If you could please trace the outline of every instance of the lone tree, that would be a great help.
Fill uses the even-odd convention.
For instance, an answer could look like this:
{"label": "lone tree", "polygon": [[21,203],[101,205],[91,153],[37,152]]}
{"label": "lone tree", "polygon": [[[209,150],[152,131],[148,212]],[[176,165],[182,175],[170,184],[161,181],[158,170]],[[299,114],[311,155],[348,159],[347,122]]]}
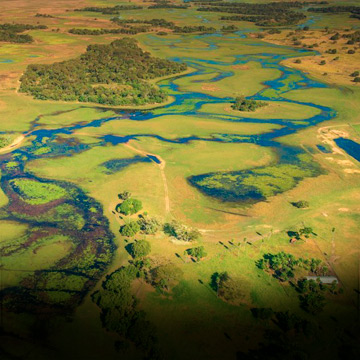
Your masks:
{"label": "lone tree", "polygon": [[228,272],[223,272],[221,273],[214,273],[212,277],[212,287],[217,291],[217,296],[222,298],[228,301],[236,301],[242,298],[243,296],[240,285],[239,281],[229,276]]}
{"label": "lone tree", "polygon": [[133,258],[136,259],[142,258],[148,255],[151,251],[151,243],[145,240],[138,240],[140,241],[136,241],[130,245],[130,252]]}
{"label": "lone tree", "polygon": [[127,199],[120,204],[117,205],[116,210],[116,211],[121,213],[125,215],[130,215],[134,214],[138,212],[142,209],[142,202],[139,200],[130,198],[128,199]]}
{"label": "lone tree", "polygon": [[151,271],[153,284],[163,289],[170,290],[170,288],[176,285],[181,279],[183,275],[182,270],[170,262],[169,264],[160,265]]}
{"label": "lone tree", "polygon": [[124,225],[120,228],[120,233],[122,236],[131,237],[135,235],[140,231],[140,227],[138,223],[136,221],[132,221]]}

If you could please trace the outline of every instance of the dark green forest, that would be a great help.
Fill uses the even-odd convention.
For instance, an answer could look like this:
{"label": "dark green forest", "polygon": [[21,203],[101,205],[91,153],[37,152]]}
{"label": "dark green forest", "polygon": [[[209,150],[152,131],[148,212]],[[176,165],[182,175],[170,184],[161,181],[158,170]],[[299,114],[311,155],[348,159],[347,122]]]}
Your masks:
{"label": "dark green forest", "polygon": [[41,29],[45,29],[48,27],[44,25],[36,25],[36,26],[25,24],[12,24],[7,23],[3,24],[0,24],[0,41],[6,42],[17,43],[30,43],[34,41],[31,35],[25,34],[18,34],[24,32],[28,30]]}
{"label": "dark green forest", "polygon": [[178,73],[186,70],[187,65],[154,57],[140,49],[134,39],[124,38],[115,41],[108,45],[89,45],[87,51],[78,58],[49,65],[38,64],[30,65],[21,78],[20,92],[31,94],[37,99],[48,100],[46,99],[56,100],[90,102],[112,105],[138,105],[163,102],[167,97],[166,93],[146,81],[155,78]]}

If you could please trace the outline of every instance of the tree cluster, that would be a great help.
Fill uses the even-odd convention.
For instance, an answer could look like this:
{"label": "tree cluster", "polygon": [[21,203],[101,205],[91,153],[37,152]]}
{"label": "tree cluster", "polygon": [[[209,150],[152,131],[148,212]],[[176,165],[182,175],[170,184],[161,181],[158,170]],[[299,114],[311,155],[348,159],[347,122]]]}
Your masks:
{"label": "tree cluster", "polygon": [[233,110],[244,111],[254,111],[258,108],[260,108],[265,106],[268,104],[265,102],[257,101],[253,100],[249,100],[244,97],[245,96],[240,96],[235,99],[235,103],[233,103],[231,107],[232,107]]}
{"label": "tree cluster", "polygon": [[109,331],[115,332],[124,338],[134,344],[137,349],[143,352],[146,358],[159,359],[159,351],[157,343],[156,330],[152,324],[147,320],[144,312],[137,310],[137,300],[131,293],[131,283],[136,278],[138,271],[134,266],[130,265],[121,268],[112,273],[103,283],[102,289],[93,294],[92,299],[101,310],[101,318],[103,327]]}
{"label": "tree cluster", "polygon": [[116,15],[120,14],[121,11],[128,10],[135,10],[142,9],[142,6],[132,5],[115,5],[117,6],[109,7],[87,7],[76,9],[73,11],[84,12],[94,12],[101,13],[105,15]]}
{"label": "tree cluster", "polygon": [[37,99],[48,100],[46,99],[56,100],[90,102],[112,105],[139,105],[149,103],[159,103],[164,101],[167,97],[165,92],[150,84],[146,80],[182,72],[188,67],[184,64],[153,57],[139,48],[135,39],[125,38],[115,41],[108,45],[89,45],[86,52],[78,58],[49,65],[35,64],[29,65],[27,69],[21,78],[20,92],[29,93]]}
{"label": "tree cluster", "polygon": [[28,30],[43,29],[47,29],[47,26],[43,25],[39,25],[19,24],[12,24],[6,23],[4,24],[0,24],[0,41],[14,43],[30,43],[34,41],[33,37],[27,34],[18,34]]}
{"label": "tree cluster", "polygon": [[149,31],[149,27],[145,26],[139,27],[128,26],[130,27],[119,28],[115,29],[110,29],[100,28],[96,29],[74,28],[70,29],[68,32],[72,34],[79,35],[86,35],[95,36],[109,34],[123,34],[134,35],[142,32],[146,32]]}
{"label": "tree cluster", "polygon": [[291,254],[286,253],[282,251],[276,254],[264,254],[262,259],[258,260],[256,264],[258,268],[262,269],[273,274],[273,276],[282,281],[288,281],[296,276],[296,273],[302,269],[306,270],[311,274],[321,276],[328,275],[329,270],[325,264],[319,259],[312,258],[310,259],[297,258]]}

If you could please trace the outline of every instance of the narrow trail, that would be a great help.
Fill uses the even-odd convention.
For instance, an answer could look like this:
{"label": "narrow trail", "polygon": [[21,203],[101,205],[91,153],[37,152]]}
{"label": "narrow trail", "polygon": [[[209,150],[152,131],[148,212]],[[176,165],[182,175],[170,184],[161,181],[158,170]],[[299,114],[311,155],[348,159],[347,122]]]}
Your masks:
{"label": "narrow trail", "polygon": [[163,159],[158,155],[146,152],[131,145],[130,144],[130,140],[129,142],[122,144],[133,151],[146,157],[151,156],[157,158],[159,162],[158,164],[156,161],[152,160],[153,163],[159,167],[163,183],[164,190],[164,194],[165,210],[166,214],[170,214],[170,200],[169,195],[168,184],[164,169],[166,165],[166,161]]}
{"label": "narrow trail", "polygon": [[25,139],[28,134],[23,134],[15,138],[13,142],[7,146],[0,149],[0,154],[8,152],[13,150],[19,147]]}

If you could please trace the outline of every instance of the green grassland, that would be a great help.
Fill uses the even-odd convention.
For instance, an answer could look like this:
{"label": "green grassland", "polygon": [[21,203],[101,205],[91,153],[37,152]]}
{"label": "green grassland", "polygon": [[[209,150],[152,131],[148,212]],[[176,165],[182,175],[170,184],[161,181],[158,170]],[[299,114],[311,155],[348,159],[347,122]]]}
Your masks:
{"label": "green grassland", "polygon": [[254,112],[240,112],[231,108],[230,104],[205,104],[201,110],[205,113],[216,113],[221,114],[225,113],[231,115],[238,116],[240,115],[247,118],[268,119],[274,119],[301,120],[314,116],[320,112],[319,110],[306,106],[290,103],[286,103],[281,101],[279,102],[271,102],[266,106],[262,107],[258,109]]}
{"label": "green grassland", "polygon": [[[36,42],[28,45],[0,44],[4,59],[12,59],[14,63],[0,63],[0,74],[10,76],[0,90],[0,131],[12,139],[24,132],[39,129],[62,129],[106,118],[116,118],[96,126],[81,128],[36,140],[35,135],[28,136],[16,150],[1,156],[3,184],[7,183],[25,205],[11,212],[18,220],[6,219],[5,209],[16,201],[0,188],[0,250],[9,251],[1,259],[2,288],[18,286],[39,270],[43,273],[37,286],[50,290],[47,300],[55,304],[64,304],[72,294],[83,289],[96,266],[87,267],[97,259],[91,247],[73,258],[73,264],[79,264],[80,272],[66,276],[60,272],[45,273],[72,253],[80,240],[66,234],[94,233],[102,225],[97,219],[88,227],[90,213],[103,213],[114,236],[113,257],[71,316],[56,318],[46,339],[47,347],[27,339],[33,328],[33,318],[27,314],[7,313],[3,320],[9,332],[22,335],[10,338],[4,347],[7,353],[23,357],[32,351],[30,358],[63,358],[69,354],[81,358],[91,358],[99,352],[105,358],[137,358],[139,354],[133,344],[123,352],[115,350],[114,343],[125,338],[103,328],[99,309],[92,299],[92,294],[103,289],[103,283],[111,273],[133,260],[125,248],[135,240],[147,239],[151,244],[150,260],[173,263],[183,271],[182,280],[169,292],[159,290],[140,278],[132,283],[132,293],[138,300],[137,307],[155,327],[160,346],[166,358],[232,359],[240,348],[246,350],[257,346],[264,328],[277,329],[272,321],[263,326],[251,316],[252,307],[271,307],[276,311],[290,311],[309,321],[319,321],[324,329],[343,326],[354,313],[358,286],[359,190],[360,165],[357,161],[338,149],[331,138],[331,131],[341,131],[355,141],[360,142],[359,86],[317,88],[296,90],[281,95],[286,99],[332,107],[338,114],[334,119],[276,139],[281,144],[302,149],[301,161],[295,164],[277,164],[279,156],[273,148],[250,143],[234,143],[224,140],[270,133],[283,127],[270,121],[284,119],[298,125],[321,112],[313,107],[280,101],[274,101],[252,113],[240,113],[230,108],[231,102],[203,104],[197,114],[182,115],[185,110],[192,111],[197,99],[193,98],[176,107],[155,109],[152,119],[139,121],[124,118],[119,109],[99,107],[95,105],[36,100],[16,92],[18,78],[29,63],[49,63],[76,57],[91,43],[109,43],[121,35],[77,36],[66,33],[71,27],[84,27],[89,20],[92,26],[111,26],[108,14],[68,11],[64,10],[58,18],[38,20],[61,30],[30,31]],[[193,92],[220,97],[250,96],[265,88],[263,82],[281,77],[281,72],[273,68],[263,68],[256,60],[233,66],[234,54],[261,57],[263,53],[294,54],[288,47],[274,47],[256,38],[240,38],[229,34],[219,37],[199,38],[198,34],[158,36],[154,34],[136,34],[142,48],[161,58],[187,57],[205,69],[201,75],[180,77],[173,82],[180,88],[168,93]],[[255,262],[265,254],[284,251],[298,257],[322,259],[340,280],[344,293],[335,298],[329,297],[323,312],[315,317],[300,309],[298,295],[294,287],[257,268]],[[172,240],[162,230],[153,235],[138,234],[130,239],[120,235],[119,229],[127,220],[136,219],[136,215],[125,219],[114,210],[119,201],[118,194],[125,189],[142,201],[144,211],[165,221],[174,219],[200,230],[201,238],[191,244]],[[124,11],[121,16],[136,19],[166,18],[180,25],[199,25],[219,27],[227,23],[218,20],[220,14],[193,10],[155,9]],[[267,200],[255,203],[227,202],[206,195],[188,181],[190,177],[205,174],[214,174],[202,184],[222,188],[235,185],[256,186]],[[242,296],[238,305],[220,299],[210,285],[212,274],[225,271],[240,281]],[[314,26],[334,28],[353,25],[358,20],[342,15],[323,15]],[[41,225],[50,221],[59,233],[41,236],[28,245],[30,235],[40,229],[28,225],[35,221]],[[82,202],[79,195],[60,181],[74,185],[99,204],[84,212],[76,206]],[[309,239],[290,244],[287,232],[297,230],[303,226],[311,226],[314,232]],[[202,245],[208,255],[196,264],[183,254],[185,249]],[[338,351],[335,342],[330,344],[325,330],[314,335],[319,343],[326,342],[328,348],[317,354],[318,358]],[[115,145],[102,139],[107,135],[119,136],[138,135],[135,139]],[[85,1],[86,6],[113,6],[117,1]],[[247,29],[258,29],[252,22],[228,22]],[[311,205],[303,210],[294,207],[291,202],[305,200]],[[263,94],[274,98],[290,84],[279,90],[267,89]],[[210,81],[222,72],[233,72],[231,76],[215,82]],[[36,178],[16,177],[21,163],[25,172]],[[181,144],[176,140],[193,136],[203,139]],[[201,59],[223,61],[222,65],[202,64]],[[323,154],[316,146],[326,144],[333,152]],[[31,23],[37,19],[22,13],[18,18]],[[234,122],[235,116],[254,119],[254,122]],[[55,152],[62,144],[70,144],[67,152]],[[42,211],[31,213],[23,211],[27,205]],[[231,240],[244,242],[240,249],[230,244]],[[146,155],[155,155],[162,164],[149,160]],[[252,175],[244,180],[241,174],[254,169]],[[72,2],[72,9],[81,6]],[[210,44],[218,47],[209,51]],[[158,140],[155,135],[170,141]],[[84,147],[74,150],[76,144]]]}

